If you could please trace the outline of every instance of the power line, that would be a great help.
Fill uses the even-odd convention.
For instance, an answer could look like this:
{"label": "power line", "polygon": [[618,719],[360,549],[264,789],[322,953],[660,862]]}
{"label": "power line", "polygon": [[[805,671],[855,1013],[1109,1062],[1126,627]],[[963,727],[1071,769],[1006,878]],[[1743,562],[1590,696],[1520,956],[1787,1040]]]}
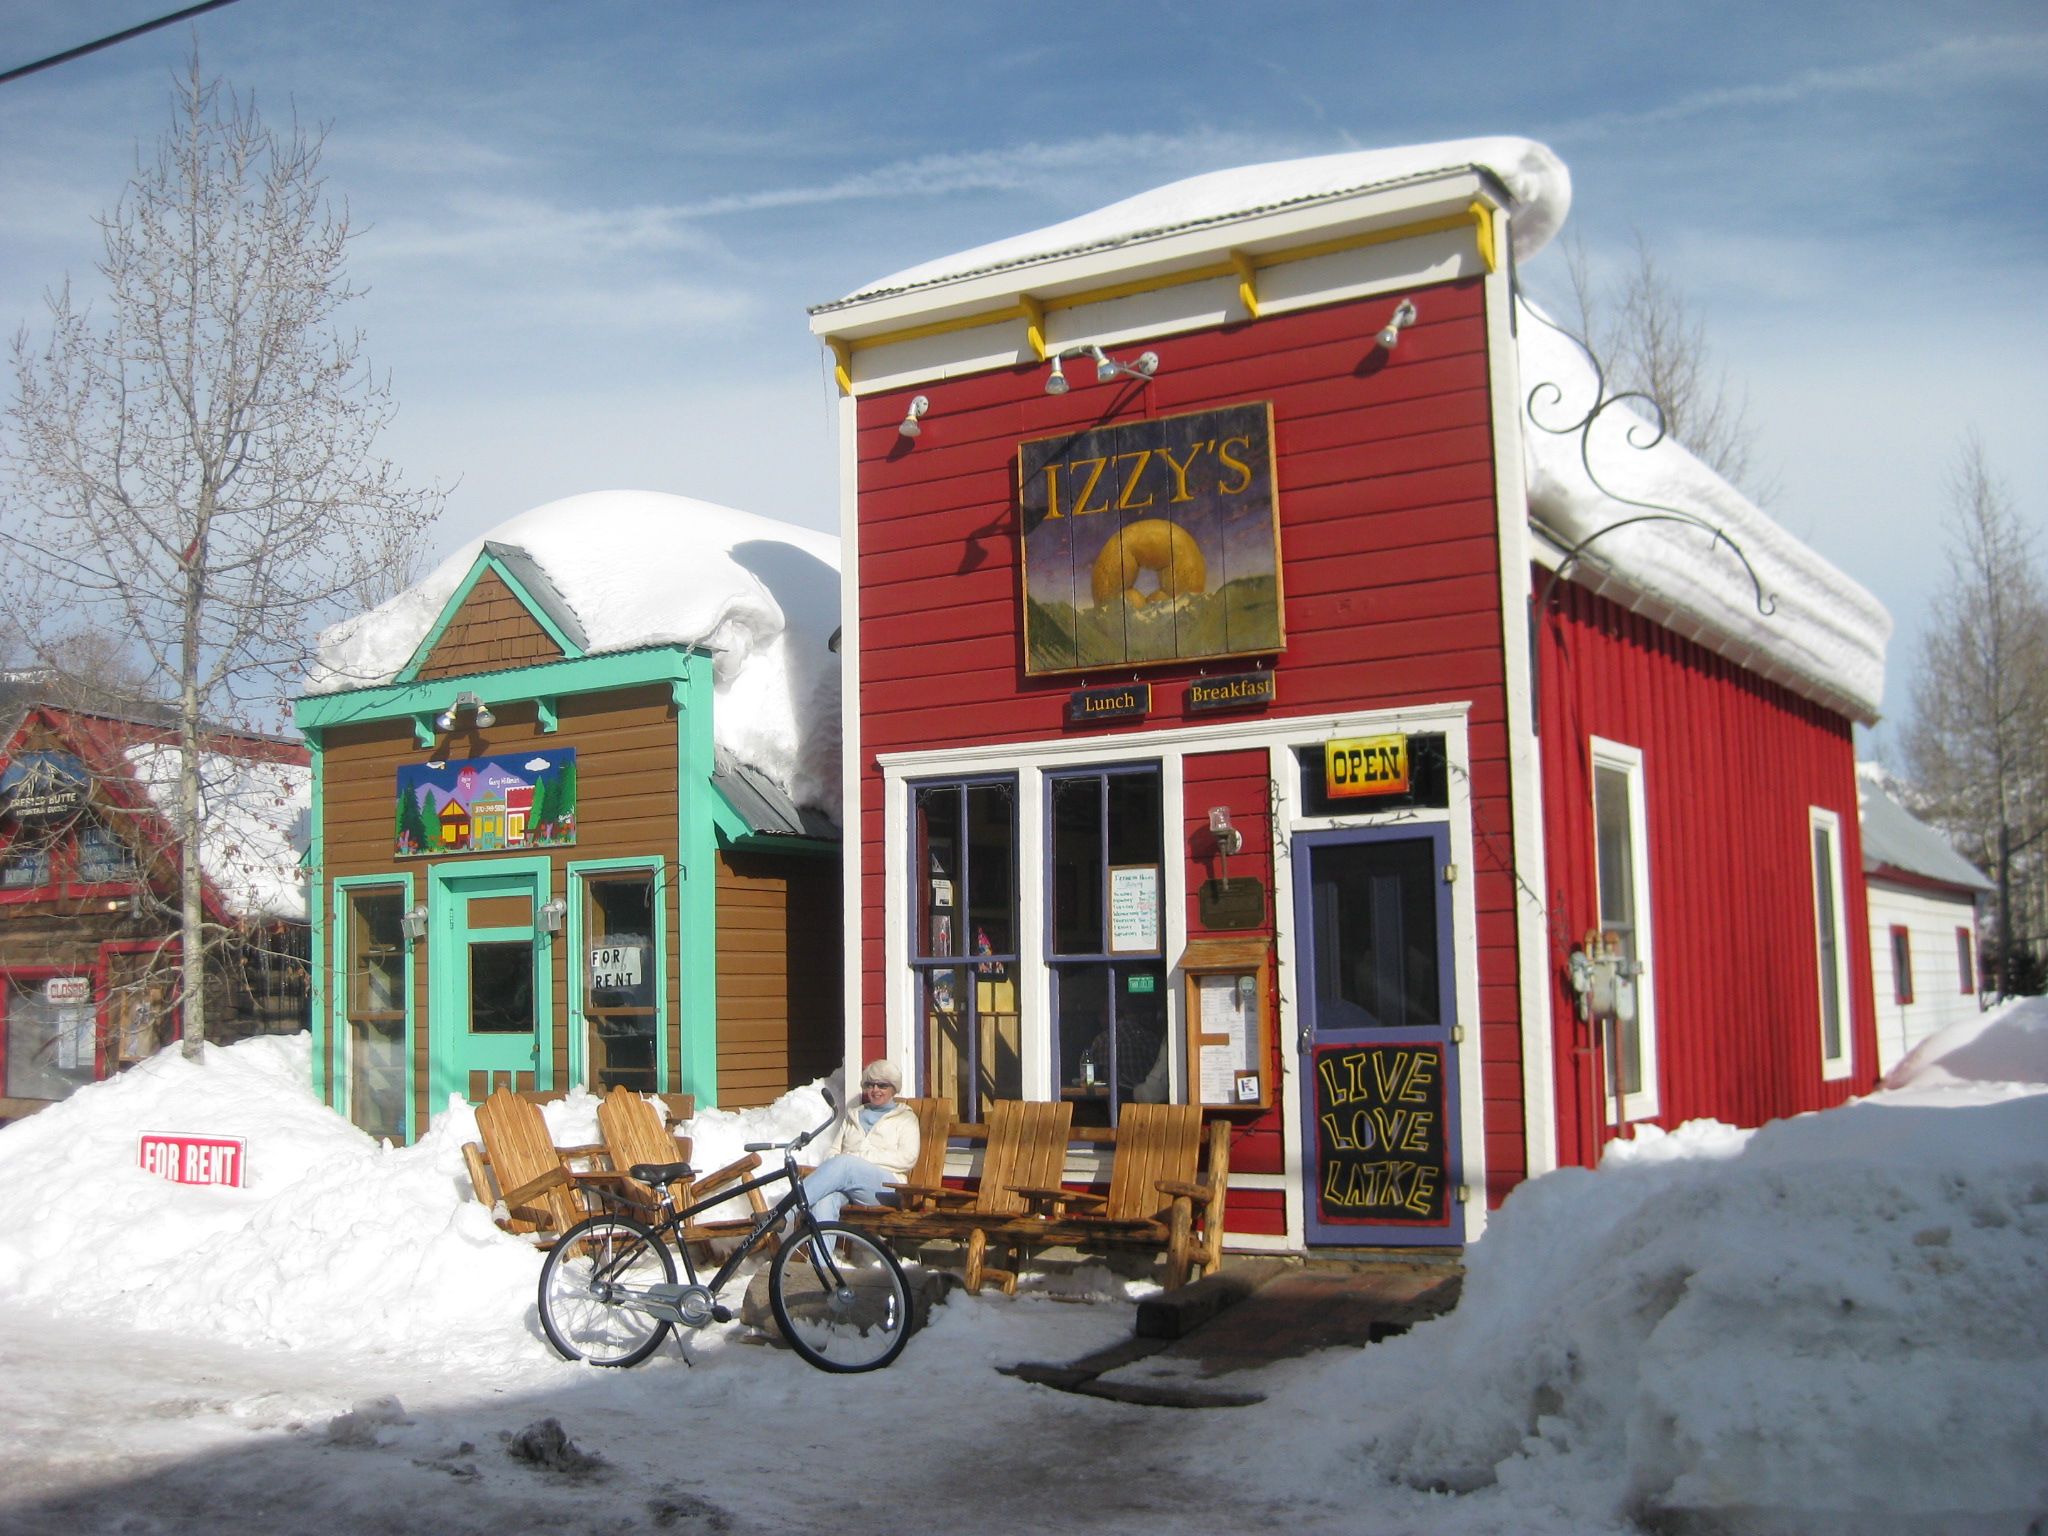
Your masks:
{"label": "power line", "polygon": [[97,51],[188,18],[231,4],[235,0],[204,0],[204,2],[28,64],[0,73],[0,85],[13,80]]}

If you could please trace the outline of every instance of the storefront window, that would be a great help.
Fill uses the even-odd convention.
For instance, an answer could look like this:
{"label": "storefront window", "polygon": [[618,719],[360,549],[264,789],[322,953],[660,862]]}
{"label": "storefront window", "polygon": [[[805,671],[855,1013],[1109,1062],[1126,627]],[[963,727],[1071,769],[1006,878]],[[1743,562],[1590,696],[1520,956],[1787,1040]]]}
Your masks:
{"label": "storefront window", "polygon": [[1150,765],[1049,778],[1051,929],[1056,1074],[1060,1096],[1074,1103],[1076,1124],[1113,1125],[1124,1102],[1165,1102],[1169,1096],[1169,1047],[1162,927],[1162,840],[1160,771]]}
{"label": "storefront window", "polygon": [[86,826],[78,833],[76,845],[77,877],[82,883],[91,884],[126,882],[134,877],[135,869],[128,851],[108,828],[97,826]]}
{"label": "storefront window", "polygon": [[398,887],[355,892],[349,896],[347,1002],[350,1074],[349,1108],[354,1123],[369,1134],[398,1141],[405,1137],[406,966],[402,928],[403,893]]}
{"label": "storefront window", "polygon": [[50,856],[47,847],[15,845],[0,852],[0,890],[32,890],[47,885],[50,879]]}
{"label": "storefront window", "polygon": [[914,964],[918,979],[925,1086],[931,1095],[951,1098],[961,1119],[981,1119],[993,1101],[1023,1096],[1017,992],[1017,838],[1014,783],[1006,781],[919,786],[914,793],[913,856],[919,876],[913,883]]}
{"label": "storefront window", "polygon": [[584,956],[583,979],[589,1085],[601,1095],[617,1085],[648,1094],[658,1090],[657,1057],[658,1004],[655,935],[655,888],[652,874],[593,877],[584,880]]}
{"label": "storefront window", "polygon": [[61,1100],[95,1078],[95,1011],[88,977],[47,980],[8,980],[4,995],[6,1042],[6,1093],[13,1098]]}

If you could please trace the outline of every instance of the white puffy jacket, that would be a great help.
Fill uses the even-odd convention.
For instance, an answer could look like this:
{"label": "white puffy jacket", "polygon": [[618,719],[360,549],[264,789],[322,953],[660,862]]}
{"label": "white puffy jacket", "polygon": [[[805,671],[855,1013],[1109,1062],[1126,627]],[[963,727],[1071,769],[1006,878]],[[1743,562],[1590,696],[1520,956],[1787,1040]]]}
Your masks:
{"label": "white puffy jacket", "polygon": [[919,1155],[921,1141],[919,1124],[915,1112],[898,1099],[892,1102],[887,1111],[869,1128],[862,1125],[859,1113],[862,1106],[857,1102],[847,1106],[840,1119],[832,1152],[858,1156],[887,1171],[897,1180],[907,1179]]}

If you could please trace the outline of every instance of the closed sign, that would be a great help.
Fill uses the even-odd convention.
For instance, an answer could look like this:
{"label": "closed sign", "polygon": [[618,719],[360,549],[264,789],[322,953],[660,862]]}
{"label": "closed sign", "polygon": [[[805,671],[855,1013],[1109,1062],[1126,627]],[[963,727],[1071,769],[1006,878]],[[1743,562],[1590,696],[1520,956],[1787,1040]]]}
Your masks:
{"label": "closed sign", "polygon": [[172,1182],[184,1184],[244,1187],[246,1174],[246,1143],[243,1139],[169,1133],[144,1133],[139,1139],[139,1166]]}
{"label": "closed sign", "polygon": [[65,977],[48,979],[44,985],[45,998],[50,1003],[60,1005],[73,1005],[91,1002],[92,984],[90,977]]}

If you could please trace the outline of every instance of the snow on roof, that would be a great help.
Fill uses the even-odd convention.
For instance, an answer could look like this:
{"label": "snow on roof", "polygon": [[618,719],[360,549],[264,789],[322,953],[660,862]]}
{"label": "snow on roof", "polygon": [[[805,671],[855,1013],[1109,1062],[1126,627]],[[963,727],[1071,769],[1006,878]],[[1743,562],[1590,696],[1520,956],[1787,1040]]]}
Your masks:
{"label": "snow on roof", "polygon": [[714,729],[717,744],[782,787],[796,803],[839,817],[839,659],[827,643],[839,624],[839,540],[831,535],[683,496],[648,491],[618,490],[576,495],[529,510],[464,544],[427,577],[370,612],[324,632],[306,690],[318,693],[390,684],[405,667],[489,541],[523,551],[573,612],[592,655],[664,645],[699,646],[712,653],[716,694]]}
{"label": "snow on roof", "polygon": [[1858,763],[1858,774],[1864,871],[1869,873],[1886,867],[1978,891],[1991,891],[1992,883],[1954,848],[1943,833],[1910,814],[1890,789],[1882,767],[1875,763]]}
{"label": "snow on roof", "polygon": [[1476,168],[1492,174],[1511,196],[1513,252],[1523,260],[1542,248],[1562,225],[1572,197],[1568,169],[1545,145],[1520,137],[1489,137],[1334,154],[1227,169],[1184,179],[1054,225],[914,266],[867,285],[820,311],[896,292],[1038,261],[1118,246],[1191,228]]}
{"label": "snow on roof", "polygon": [[1794,536],[1672,438],[1638,449],[1656,434],[1643,417],[1622,404],[1608,408],[1594,428],[1585,451],[1600,484],[1588,473],[1579,434],[1546,431],[1579,421],[1596,401],[1596,374],[1584,351],[1526,301],[1521,301],[1518,330],[1528,495],[1532,518],[1567,548],[1646,509],[1630,502],[1649,502],[1695,515],[1726,534],[1748,557],[1775,609],[1769,616],[1759,612],[1750,578],[1729,550],[1699,528],[1658,520],[1620,528],[1589,547],[1576,571],[1589,561],[1673,612],[1681,630],[1687,617],[1714,632],[1724,642],[1709,647],[1868,723],[1878,718],[1891,617],[1875,597]]}
{"label": "snow on roof", "polygon": [[[200,866],[228,908],[239,917],[305,921],[307,909],[300,859],[308,845],[311,809],[311,769],[302,764],[208,752],[200,754]],[[130,766],[156,809],[175,823],[180,754],[174,744],[151,743],[124,749]]]}

